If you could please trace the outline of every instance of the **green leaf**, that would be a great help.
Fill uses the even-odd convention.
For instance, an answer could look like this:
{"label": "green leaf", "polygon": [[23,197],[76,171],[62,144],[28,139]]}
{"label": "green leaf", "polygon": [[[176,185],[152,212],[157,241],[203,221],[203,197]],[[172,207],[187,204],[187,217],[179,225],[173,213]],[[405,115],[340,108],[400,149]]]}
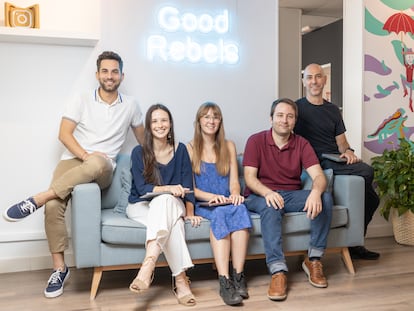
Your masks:
{"label": "green leaf", "polygon": [[401,215],[409,210],[414,211],[414,143],[404,138],[400,139],[399,148],[395,148],[388,150],[384,150],[382,155],[373,157],[371,164],[374,169],[374,181],[377,191],[383,202],[380,212],[383,217],[388,220],[391,209],[395,207]]}

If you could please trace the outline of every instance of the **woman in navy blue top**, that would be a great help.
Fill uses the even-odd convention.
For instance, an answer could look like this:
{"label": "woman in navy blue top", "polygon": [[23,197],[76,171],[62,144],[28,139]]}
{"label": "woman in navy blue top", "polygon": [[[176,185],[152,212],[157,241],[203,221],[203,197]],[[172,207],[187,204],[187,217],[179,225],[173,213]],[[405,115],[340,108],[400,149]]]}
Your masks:
{"label": "woman in navy blue top", "polygon": [[[194,227],[200,225],[201,217],[194,215],[194,198],[191,162],[184,143],[175,143],[172,117],[168,108],[160,104],[155,104],[148,109],[145,122],[145,137],[144,144],[137,146],[133,149],[131,157],[132,165],[132,182],[131,193],[129,197],[129,204],[126,211],[129,218],[141,223],[147,227],[146,246],[146,255],[138,274],[129,287],[131,291],[138,292],[148,289],[152,280],[156,262],[162,251],[171,269],[174,282],[173,290],[180,304],[191,306],[197,304],[189,287],[189,283],[185,271],[193,266],[185,239],[184,220],[189,220]],[[141,197],[149,193],[154,195],[147,197]]]}

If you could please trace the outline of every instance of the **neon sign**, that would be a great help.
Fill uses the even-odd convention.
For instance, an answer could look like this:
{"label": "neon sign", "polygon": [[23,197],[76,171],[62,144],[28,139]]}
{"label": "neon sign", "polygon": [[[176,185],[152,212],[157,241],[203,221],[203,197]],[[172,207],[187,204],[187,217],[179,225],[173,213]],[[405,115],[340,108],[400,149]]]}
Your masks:
{"label": "neon sign", "polygon": [[193,63],[224,64],[236,64],[239,60],[239,49],[237,44],[227,39],[226,36],[229,32],[229,15],[228,10],[223,10],[218,14],[214,16],[204,13],[198,16],[192,13],[182,13],[175,7],[167,6],[160,9],[157,16],[158,25],[164,33],[162,34],[149,36],[147,40],[147,56],[149,60],[161,59],[163,61],[181,62],[186,61]]}

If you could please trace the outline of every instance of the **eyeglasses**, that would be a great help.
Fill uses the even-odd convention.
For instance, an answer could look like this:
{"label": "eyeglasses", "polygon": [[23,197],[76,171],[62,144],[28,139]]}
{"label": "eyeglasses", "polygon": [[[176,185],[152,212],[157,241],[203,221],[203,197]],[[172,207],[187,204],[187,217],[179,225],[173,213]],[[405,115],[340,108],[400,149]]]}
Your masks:
{"label": "eyeglasses", "polygon": [[221,121],[221,117],[217,116],[209,115],[205,115],[202,117],[206,122],[208,121],[219,122]]}

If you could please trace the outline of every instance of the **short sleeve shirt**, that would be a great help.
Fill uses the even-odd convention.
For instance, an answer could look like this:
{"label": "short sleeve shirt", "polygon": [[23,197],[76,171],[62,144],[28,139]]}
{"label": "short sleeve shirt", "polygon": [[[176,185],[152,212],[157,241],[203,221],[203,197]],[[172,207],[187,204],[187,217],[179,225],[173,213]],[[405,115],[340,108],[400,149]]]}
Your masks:
{"label": "short sleeve shirt", "polygon": [[320,159],[322,153],[339,153],[338,147],[336,141],[336,136],[345,133],[346,130],[340,110],[337,106],[324,100],[323,105],[313,105],[305,97],[296,101],[298,108],[298,119],[294,129],[295,133],[302,136],[309,141]]}
{"label": "short sleeve shirt", "polygon": [[[118,98],[110,105],[101,100],[97,90],[79,95],[68,102],[62,117],[76,123],[76,127],[74,131],[74,136],[82,147],[89,153],[96,151],[102,152],[112,159],[114,159],[120,151],[128,133],[128,129],[140,126],[143,122],[143,116],[137,101],[133,97],[118,93]],[[63,160],[77,157],[68,150],[65,150],[61,158]]]}
{"label": "short sleeve shirt", "polygon": [[[249,166],[257,168],[257,178],[266,186],[274,191],[281,190],[297,190],[301,189],[301,181],[300,177],[303,170],[320,163],[313,149],[307,140],[300,136],[292,134],[287,144],[281,149],[275,144],[272,135],[272,129],[253,134],[247,141],[243,157],[243,166]],[[252,193],[250,189],[246,187],[244,195],[247,196]]]}

